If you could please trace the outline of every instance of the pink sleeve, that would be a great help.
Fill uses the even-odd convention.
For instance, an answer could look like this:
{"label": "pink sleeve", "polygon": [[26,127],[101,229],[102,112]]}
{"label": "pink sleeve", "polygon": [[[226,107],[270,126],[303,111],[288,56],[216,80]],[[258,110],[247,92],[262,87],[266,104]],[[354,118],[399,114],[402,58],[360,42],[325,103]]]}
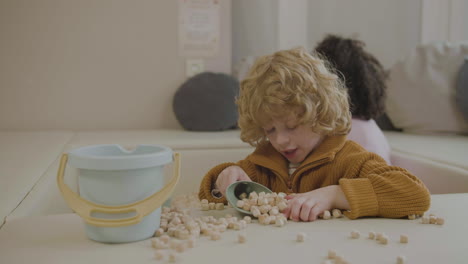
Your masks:
{"label": "pink sleeve", "polygon": [[352,127],[351,131],[348,135],[348,139],[356,142],[365,148],[368,152],[373,152],[384,158],[389,165],[391,165],[390,160],[390,147],[388,142],[385,136],[382,131],[377,125],[374,120],[364,120],[353,118],[352,121]]}

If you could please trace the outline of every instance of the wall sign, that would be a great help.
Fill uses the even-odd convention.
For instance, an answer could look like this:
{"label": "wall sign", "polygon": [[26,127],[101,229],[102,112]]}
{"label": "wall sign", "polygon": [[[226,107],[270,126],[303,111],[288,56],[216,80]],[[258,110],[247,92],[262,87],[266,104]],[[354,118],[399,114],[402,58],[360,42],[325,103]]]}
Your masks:
{"label": "wall sign", "polygon": [[219,0],[179,0],[179,52],[181,56],[190,57],[211,57],[216,55],[219,49],[220,35],[220,4]]}

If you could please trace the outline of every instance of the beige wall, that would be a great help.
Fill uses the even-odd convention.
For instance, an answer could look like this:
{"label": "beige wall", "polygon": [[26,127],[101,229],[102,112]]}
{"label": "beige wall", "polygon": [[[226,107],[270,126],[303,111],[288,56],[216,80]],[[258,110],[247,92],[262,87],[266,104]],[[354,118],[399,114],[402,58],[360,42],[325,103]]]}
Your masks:
{"label": "beige wall", "polygon": [[421,42],[425,44],[434,41],[447,41],[456,42],[468,40],[468,1],[464,0],[448,0],[444,1],[434,0],[425,0],[422,2],[421,19]]}
{"label": "beige wall", "polygon": [[[0,129],[9,130],[72,129],[76,130],[173,128],[180,127],[172,111],[172,96],[185,79],[185,58],[178,56],[178,5],[176,0],[0,0]],[[231,33],[230,0],[221,0],[221,43],[219,55],[206,61],[205,70],[231,73]]]}
{"label": "beige wall", "polygon": [[397,1],[385,1],[363,0],[344,1],[336,0],[309,0],[308,14],[309,28],[309,41],[311,49],[329,33],[339,34],[346,37],[356,36],[365,42],[368,50],[377,56],[386,69],[390,67],[400,59],[405,57],[420,43],[421,19],[421,0]]}
{"label": "beige wall", "polygon": [[[237,0],[232,2],[233,8],[233,67],[237,66],[243,57],[264,55],[280,49],[285,49],[297,46],[303,46],[310,50],[329,33],[339,34],[347,37],[356,36],[367,44],[368,49],[377,56],[386,67],[390,67],[399,59],[407,55],[414,47],[420,43],[421,19],[421,0],[397,1],[355,0],[350,1],[334,0]],[[307,22],[305,28],[301,23]]]}

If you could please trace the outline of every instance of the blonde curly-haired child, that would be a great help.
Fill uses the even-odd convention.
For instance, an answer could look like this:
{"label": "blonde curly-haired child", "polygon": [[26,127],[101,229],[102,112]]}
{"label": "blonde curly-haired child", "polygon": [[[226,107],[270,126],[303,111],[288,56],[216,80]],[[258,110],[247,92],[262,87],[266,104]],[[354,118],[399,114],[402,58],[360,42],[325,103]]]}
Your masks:
{"label": "blonde curly-haired child", "polygon": [[283,213],[293,221],[313,221],[326,210],[337,208],[346,210],[345,215],[352,219],[371,216],[398,218],[414,214],[421,215],[428,210],[430,203],[430,193],[421,181],[406,170],[395,166],[389,166],[379,155],[367,151],[355,142],[346,140],[346,136],[350,130],[351,116],[346,89],[338,77],[330,71],[324,61],[302,48],[296,48],[277,52],[257,59],[246,78],[242,81],[240,95],[237,101],[239,112],[239,126],[241,130],[241,139],[256,147],[255,151],[242,160],[220,164],[209,170],[201,182],[199,198],[215,202],[227,202],[224,196],[227,185],[241,180],[255,181],[266,186],[275,192],[296,193],[288,196],[288,207]]}

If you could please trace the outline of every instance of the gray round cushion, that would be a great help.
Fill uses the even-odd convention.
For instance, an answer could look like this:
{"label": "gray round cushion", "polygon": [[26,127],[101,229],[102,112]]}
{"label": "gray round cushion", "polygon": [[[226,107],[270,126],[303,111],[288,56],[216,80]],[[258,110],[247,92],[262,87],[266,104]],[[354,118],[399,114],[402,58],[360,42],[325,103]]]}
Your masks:
{"label": "gray round cushion", "polygon": [[205,72],[194,76],[189,79],[179,87],[174,97],[173,104],[173,109],[177,119],[186,130],[201,131],[216,131],[229,129],[237,127],[238,112],[235,100],[239,93],[239,82],[234,78],[226,74],[218,73]]}
{"label": "gray round cushion", "polygon": [[468,121],[468,56],[466,56],[464,62],[464,63],[460,69],[460,70],[457,81],[456,100],[457,105],[465,119],[466,120]]}

